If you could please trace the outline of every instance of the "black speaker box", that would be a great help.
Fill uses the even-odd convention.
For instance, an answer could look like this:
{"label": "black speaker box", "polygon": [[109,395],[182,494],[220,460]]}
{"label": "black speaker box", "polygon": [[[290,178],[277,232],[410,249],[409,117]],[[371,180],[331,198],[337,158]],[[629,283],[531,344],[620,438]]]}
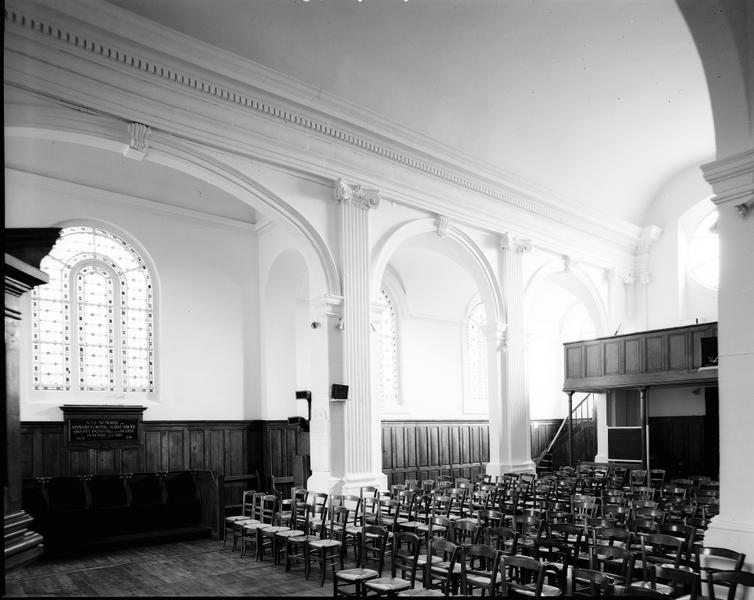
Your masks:
{"label": "black speaker box", "polygon": [[348,396],[349,386],[340,384],[332,384],[331,399],[336,400],[347,400]]}
{"label": "black speaker box", "polygon": [[307,390],[304,390],[300,391],[296,391],[296,399],[300,399],[307,400],[311,399],[311,391]]}

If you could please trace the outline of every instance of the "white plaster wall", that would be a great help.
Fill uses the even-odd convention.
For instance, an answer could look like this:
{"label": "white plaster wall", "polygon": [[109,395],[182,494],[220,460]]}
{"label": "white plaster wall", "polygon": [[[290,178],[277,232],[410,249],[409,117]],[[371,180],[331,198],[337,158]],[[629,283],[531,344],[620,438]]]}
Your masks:
{"label": "white plaster wall", "polygon": [[[152,396],[97,395],[57,392],[34,392],[30,383],[30,347],[23,348],[21,420],[57,420],[61,419],[60,404],[89,403],[146,404],[145,419],[247,419],[259,415],[258,363],[257,239],[251,228],[226,226],[169,212],[151,211],[123,196],[102,190],[36,178],[6,170],[6,227],[46,227],[85,221],[109,225],[144,252],[154,267],[157,296],[156,325],[156,349],[157,390]],[[69,179],[76,179],[78,173],[69,173]]]}
{"label": "white plaster wall", "polygon": [[717,293],[698,284],[689,275],[686,269],[685,256],[688,237],[693,232],[685,230],[678,222],[686,211],[712,194],[711,186],[703,179],[701,170],[697,167],[691,167],[681,172],[662,188],[647,212],[643,222],[661,227],[663,232],[660,238],[652,245],[649,266],[651,281],[647,290],[647,329],[663,328],[692,323],[698,318],[700,322],[717,320]]}
{"label": "white plaster wall", "polygon": [[648,417],[687,416],[702,416],[706,414],[704,389],[699,387],[651,388],[648,394]]}

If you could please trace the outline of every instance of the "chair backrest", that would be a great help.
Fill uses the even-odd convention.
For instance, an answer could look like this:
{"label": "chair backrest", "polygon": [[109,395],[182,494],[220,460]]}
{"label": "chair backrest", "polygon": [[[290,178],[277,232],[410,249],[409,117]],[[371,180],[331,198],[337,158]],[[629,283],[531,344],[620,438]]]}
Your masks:
{"label": "chair backrest", "polygon": [[400,577],[409,581],[412,589],[414,588],[420,548],[420,538],[415,534],[410,532],[400,531],[393,534],[391,561],[391,569],[392,577],[397,577],[400,573]]}
{"label": "chair backrest", "polygon": [[633,569],[635,557],[633,552],[630,549],[617,546],[596,546],[591,549],[591,559],[590,566],[592,570],[596,570],[620,576],[626,582],[630,582],[633,576]]}
{"label": "chair backrest", "polygon": [[453,526],[450,540],[459,545],[464,545],[477,543],[479,535],[481,529],[478,524],[470,521],[456,521]]}
{"label": "chair backrest", "polygon": [[335,506],[330,509],[329,514],[329,522],[327,530],[327,535],[324,537],[332,538],[337,537],[337,532],[344,531],[348,523],[350,512],[349,508],[345,506]]}
{"label": "chair backrest", "polygon": [[578,568],[572,568],[569,573],[567,594],[571,596],[603,597],[607,595],[607,590],[611,580],[608,576],[601,572],[592,569]]}
{"label": "chair backrest", "polygon": [[[464,583],[469,576],[477,576],[482,575],[490,578],[488,589],[493,590],[499,577],[499,567],[500,553],[494,548],[485,544],[471,544],[462,547],[461,552],[461,581]],[[479,586],[479,582],[474,585]]]}
{"label": "chair backrest", "polygon": [[544,580],[544,567],[537,559],[521,555],[503,556],[499,563],[499,567],[502,572],[501,585],[501,596],[507,597],[518,592],[529,596],[540,597]]}
{"label": "chair backrest", "polygon": [[496,527],[489,527],[482,530],[484,543],[494,548],[502,554],[511,556],[516,554],[518,550],[518,534],[513,528],[502,526]]}
{"label": "chair backrest", "polygon": [[478,511],[477,519],[480,526],[484,528],[489,527],[497,527],[502,525],[504,517],[503,512],[493,509],[484,509]]}
{"label": "chair backrest", "polygon": [[384,527],[372,525],[366,525],[362,530],[360,537],[360,550],[358,554],[358,559],[357,566],[363,568],[366,562],[370,561],[377,564],[377,570],[380,577],[382,576],[385,554],[388,542],[388,531]]}
{"label": "chair backrest", "polygon": [[684,569],[657,564],[650,571],[650,581],[652,589],[656,589],[657,583],[668,585],[671,589],[671,596],[676,597],[683,596],[690,596],[691,599],[696,599],[700,585],[700,577],[698,573]]}
{"label": "chair backrest", "polygon": [[242,505],[241,514],[242,516],[253,517],[255,504],[255,499],[257,492],[256,490],[245,490],[242,495]]}
{"label": "chair backrest", "polygon": [[294,476],[273,476],[271,477],[272,493],[282,499],[287,498],[291,498],[294,485]]}
{"label": "chair backrest", "polygon": [[293,500],[307,502],[309,495],[308,489],[301,487],[293,487],[291,491],[291,496]]}
{"label": "chair backrest", "polygon": [[630,532],[622,528],[616,527],[600,527],[592,529],[592,547],[596,547],[600,545],[612,546],[616,544],[622,547],[628,547],[630,543],[632,535]]}
{"label": "chair backrest", "polygon": [[668,564],[677,569],[680,565],[680,560],[682,556],[684,542],[676,537],[669,535],[656,533],[641,536],[641,553],[643,569],[643,577],[645,581],[649,578],[649,568],[651,564]]}
{"label": "chair backrest", "polygon": [[352,521],[354,525],[361,525],[362,515],[362,499],[359,495],[351,494],[342,495],[342,506],[348,507],[353,517]]}
{"label": "chair backrest", "polygon": [[298,500],[294,502],[294,509],[292,514],[290,528],[296,530],[301,530],[308,531],[308,525],[311,512],[311,505],[304,501]]}
{"label": "chair backrest", "polygon": [[278,497],[273,494],[266,494],[261,499],[261,507],[259,520],[267,524],[275,524],[278,508]]}
{"label": "chair backrest", "polygon": [[695,563],[699,571],[703,581],[707,583],[707,590],[709,597],[714,597],[714,590],[710,589],[712,587],[711,576],[714,573],[720,571],[738,571],[742,570],[745,558],[745,554],[727,548],[707,546],[696,550],[696,558]]}
{"label": "chair backrest", "polygon": [[[715,600],[716,596],[714,594],[715,584],[720,584],[728,586],[730,588],[727,596],[727,600],[733,600],[738,596],[739,586],[746,587],[754,587],[754,573],[741,571],[718,571],[711,574],[711,581],[710,592],[712,600]],[[740,597],[744,599],[745,595],[742,591]]]}

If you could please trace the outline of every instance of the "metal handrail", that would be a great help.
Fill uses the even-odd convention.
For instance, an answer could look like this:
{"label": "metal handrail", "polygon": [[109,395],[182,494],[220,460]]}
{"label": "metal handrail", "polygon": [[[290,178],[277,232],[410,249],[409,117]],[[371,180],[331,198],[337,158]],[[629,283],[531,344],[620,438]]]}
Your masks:
{"label": "metal handrail", "polygon": [[[570,415],[562,421],[556,433],[545,449],[536,460],[536,464],[539,464],[543,458],[547,455],[558,440],[559,437],[566,425],[571,419],[578,409],[588,400],[594,395],[591,391],[573,408]],[[584,420],[583,418],[578,420]]]}

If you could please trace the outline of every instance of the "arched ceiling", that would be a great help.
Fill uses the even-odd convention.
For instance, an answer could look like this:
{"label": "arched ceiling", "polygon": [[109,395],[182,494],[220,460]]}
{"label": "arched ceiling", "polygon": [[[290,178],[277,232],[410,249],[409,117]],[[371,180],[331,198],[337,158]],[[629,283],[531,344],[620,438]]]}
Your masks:
{"label": "arched ceiling", "polygon": [[164,0],[109,0],[113,3],[178,31],[237,54],[358,105],[465,154],[479,164],[504,173],[513,182],[552,192],[552,197],[640,224],[659,187],[685,167],[714,159],[714,133],[709,98],[701,62],[680,11],[673,0]]}

